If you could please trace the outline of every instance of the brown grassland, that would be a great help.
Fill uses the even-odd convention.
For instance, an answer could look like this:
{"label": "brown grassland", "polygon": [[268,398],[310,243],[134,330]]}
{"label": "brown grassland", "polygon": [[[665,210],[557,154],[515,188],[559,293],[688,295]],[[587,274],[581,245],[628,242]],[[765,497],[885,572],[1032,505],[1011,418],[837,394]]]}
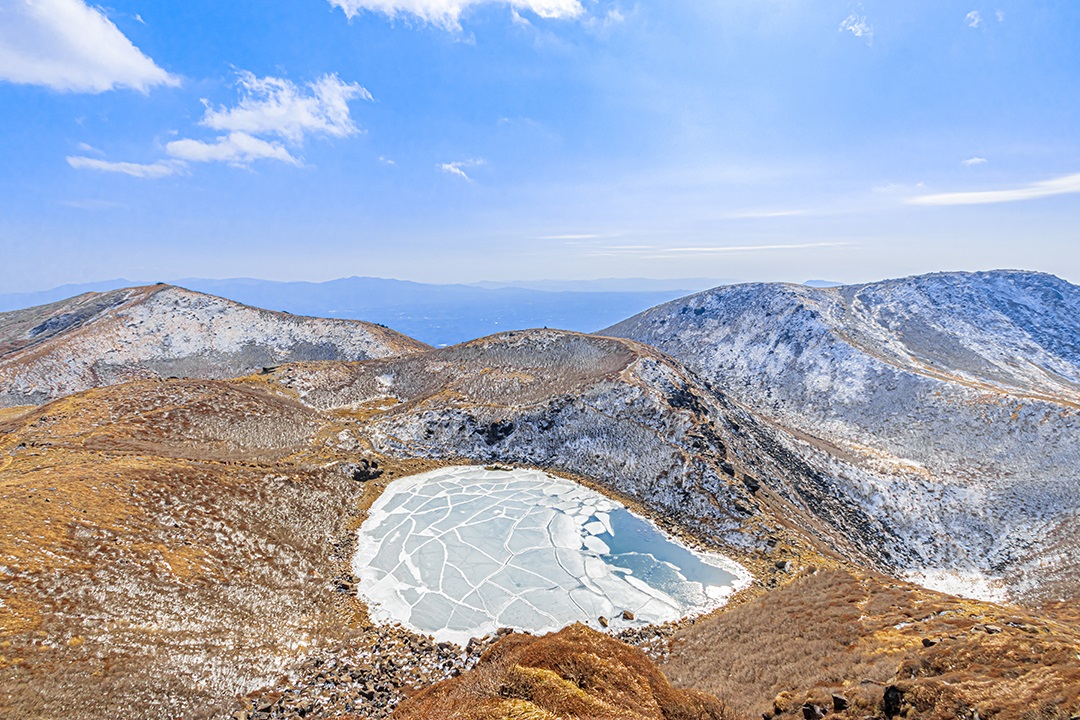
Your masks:
{"label": "brown grassland", "polygon": [[[320,411],[299,402],[291,390],[257,377],[236,381],[141,381],[83,393],[42,406],[0,413],[0,718],[229,717],[252,687],[288,687],[288,675],[307,659],[371,627],[362,603],[347,592],[355,529],[389,480],[452,462],[377,456],[365,435],[364,423],[390,406],[366,405],[351,411]],[[395,717],[610,718],[688,720],[711,718],[809,717],[820,709],[837,718],[884,718],[886,688],[898,699],[897,716],[938,720],[1067,720],[1080,715],[1080,611],[1066,602],[1038,610],[961,600],[844,565],[820,546],[785,544],[751,562],[760,582],[726,609],[675,632],[660,671],[640,650],[579,626],[542,639],[513,634],[489,651],[477,669],[422,691],[401,705]],[[362,457],[378,461],[385,475],[367,483],[356,482],[341,465]],[[774,566],[780,556],[804,570],[789,575]],[[848,708],[833,712],[836,694]]]}
{"label": "brown grassland", "polygon": [[671,654],[662,667],[675,684],[715,693],[743,717],[802,716],[804,704],[833,709],[832,695],[844,697],[850,707],[832,718],[881,717],[885,688],[894,685],[903,699],[903,717],[948,720],[959,718],[1014,718],[1020,720],[1066,720],[1080,714],[1080,625],[1023,609],[955,598],[883,577],[840,570],[809,571],[785,586],[695,624],[674,638]]}

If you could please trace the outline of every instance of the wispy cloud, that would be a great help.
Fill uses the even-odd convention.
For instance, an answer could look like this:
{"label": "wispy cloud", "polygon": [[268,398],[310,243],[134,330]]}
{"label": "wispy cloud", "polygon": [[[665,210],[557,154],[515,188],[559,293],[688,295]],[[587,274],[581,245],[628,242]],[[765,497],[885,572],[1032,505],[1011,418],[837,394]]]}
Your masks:
{"label": "wispy cloud", "polygon": [[470,168],[480,166],[487,163],[483,158],[472,159],[447,163],[440,163],[436,165],[437,169],[445,173],[457,176],[467,181],[472,181],[469,175],[465,172],[464,168]]}
{"label": "wispy cloud", "polygon": [[909,204],[944,206],[1002,203],[1037,199],[1059,195],[1080,193],[1080,173],[1078,173],[1010,189],[986,191],[956,192],[916,196],[908,200]]}
{"label": "wispy cloud", "polygon": [[1004,22],[1005,18],[1005,12],[999,9],[995,13],[996,18],[999,23]]}
{"label": "wispy cloud", "polygon": [[968,27],[974,28],[978,28],[982,25],[983,21],[982,17],[979,11],[973,10],[965,16],[965,21]]}
{"label": "wispy cloud", "polygon": [[104,152],[97,148],[87,143],[83,142],[79,142],[77,146],[79,150],[85,153],[89,153],[101,156],[103,156]]}
{"label": "wispy cloud", "polygon": [[792,243],[760,245],[703,246],[685,247],[660,247],[648,245],[615,245],[599,248],[588,254],[592,256],[632,255],[644,258],[658,259],[678,257],[709,256],[766,252],[829,248],[850,247],[851,243],[840,241],[830,242]]}
{"label": "wispy cloud", "polygon": [[581,16],[585,11],[578,0],[329,0],[331,5],[341,8],[350,19],[363,12],[377,12],[393,19],[399,16],[418,19],[422,22],[449,30],[461,30],[460,20],[463,13],[474,7],[486,4],[508,5],[516,17],[520,18],[519,11],[524,10],[546,19],[569,19]]}
{"label": "wispy cloud", "polygon": [[342,82],[336,74],[327,74],[301,87],[286,79],[268,76],[260,78],[248,71],[240,71],[237,83],[241,97],[234,107],[211,107],[207,102],[207,110],[200,124],[216,130],[247,133],[253,135],[275,135],[298,146],[309,133],[343,137],[358,133],[359,129],[351,118],[349,102],[355,99],[372,100],[371,94],[359,84]]}
{"label": "wispy cloud", "polygon": [[872,42],[874,31],[872,27],[865,16],[852,13],[840,23],[839,32],[851,32],[855,37],[864,39],[868,44]]}
{"label": "wispy cloud", "polygon": [[599,239],[618,237],[618,235],[589,233],[581,234],[560,234],[540,236],[535,239],[542,240],[552,240],[577,241]]}
{"label": "wispy cloud", "polygon": [[182,160],[194,162],[224,162],[237,167],[246,167],[258,160],[276,160],[295,165],[302,164],[281,143],[266,141],[243,132],[233,132],[227,135],[219,137],[214,142],[206,142],[190,139],[182,139],[170,142],[166,146],[166,151],[170,156]]}
{"label": "wispy cloud", "polygon": [[361,132],[351,117],[349,102],[356,99],[372,100],[369,92],[358,84],[342,82],[336,74],[328,74],[302,86],[285,79],[274,77],[260,77],[242,70],[238,75],[239,100],[234,106],[213,106],[205,100],[206,111],[199,125],[224,132],[213,139],[180,138],[166,144],[165,151],[171,159],[147,165],[135,163],[118,163],[84,157],[67,158],[73,168],[125,173],[137,177],[151,178],[175,174],[186,167],[185,162],[198,163],[223,162],[235,167],[248,167],[257,161],[272,160],[296,166],[304,164],[293,149],[301,147],[308,136],[346,137]]}
{"label": "wispy cloud", "polygon": [[801,216],[811,214],[805,210],[792,210],[747,210],[732,213],[724,217],[731,219],[765,219]]}
{"label": "wispy cloud", "polygon": [[177,174],[183,172],[186,167],[183,163],[172,161],[160,161],[150,164],[123,162],[112,162],[100,159],[81,156],[69,156],[65,159],[72,168],[92,170],[101,172],[125,174],[134,177],[146,179],[155,179]]}
{"label": "wispy cloud", "polygon": [[988,161],[985,157],[974,156],[961,161],[963,165],[968,167],[986,164]]}
{"label": "wispy cloud", "polygon": [[179,85],[179,79],[159,67],[136,47],[98,8],[89,6],[80,0],[20,0],[0,4],[0,81],[44,86],[60,91],[99,93],[118,88],[130,88],[144,93],[157,85]]}

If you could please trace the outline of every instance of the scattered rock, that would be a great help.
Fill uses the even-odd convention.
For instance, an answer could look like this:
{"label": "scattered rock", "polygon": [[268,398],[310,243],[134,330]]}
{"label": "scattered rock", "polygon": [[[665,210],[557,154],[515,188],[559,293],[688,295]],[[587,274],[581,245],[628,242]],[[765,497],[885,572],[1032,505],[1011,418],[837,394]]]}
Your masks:
{"label": "scattered rock", "polygon": [[609,628],[609,620],[603,616],[599,616],[598,621],[602,628]]}
{"label": "scattered rock", "polygon": [[815,705],[811,703],[805,703],[802,707],[802,713],[805,720],[820,720],[825,717],[826,709],[820,706]]}
{"label": "scattered rock", "polygon": [[383,472],[379,467],[377,461],[369,461],[366,459],[362,459],[357,463],[346,463],[342,467],[345,473],[354,480],[360,482],[364,482],[375,479],[381,476]]}
{"label": "scattered rock", "polygon": [[923,638],[921,642],[924,648],[929,648],[939,644],[940,640],[933,638]]}
{"label": "scattered rock", "polygon": [[720,469],[727,475],[733,478],[735,477],[735,471],[733,466],[729,463],[725,461],[720,463]]}
{"label": "scattered rock", "polygon": [[760,482],[751,475],[744,475],[743,480],[744,485],[752,494],[756,494],[761,488]]}
{"label": "scattered rock", "polygon": [[781,561],[775,561],[774,565],[776,569],[782,572],[787,572],[791,566],[791,562],[787,560],[783,560]]}
{"label": "scattered rock", "polygon": [[884,690],[883,705],[883,710],[886,717],[889,718],[895,717],[900,714],[903,700],[903,692],[896,685],[890,685]]}
{"label": "scattered rock", "polygon": [[1002,632],[1002,628],[996,625],[988,625],[983,626],[986,633],[991,635],[1000,633]]}
{"label": "scattered rock", "polygon": [[833,705],[833,710],[836,712],[841,712],[845,710],[849,707],[849,703],[845,697],[834,693],[831,697]]}
{"label": "scattered rock", "polygon": [[636,618],[633,612],[629,610],[623,610],[621,614],[622,619],[629,621],[632,621]]}

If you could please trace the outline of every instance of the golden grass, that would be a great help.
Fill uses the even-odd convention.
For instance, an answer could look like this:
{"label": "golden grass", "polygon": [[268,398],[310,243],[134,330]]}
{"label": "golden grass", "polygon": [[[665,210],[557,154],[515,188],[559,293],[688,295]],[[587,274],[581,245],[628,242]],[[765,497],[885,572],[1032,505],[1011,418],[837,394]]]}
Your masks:
{"label": "golden grass", "polygon": [[1077,626],[1015,608],[955,598],[882,577],[860,576],[842,570],[824,570],[799,577],[795,582],[700,622],[674,637],[672,653],[663,667],[675,684],[717,694],[744,717],[799,715],[804,702],[830,707],[833,692],[847,698],[852,708],[834,717],[861,717],[880,712],[884,686],[896,685],[903,691],[909,718],[951,719],[977,711],[982,718],[1065,718],[1080,712],[1080,630]]}
{"label": "golden grass", "polygon": [[397,719],[456,718],[460,720],[478,720],[496,717],[581,719],[618,718],[628,720],[725,720],[731,716],[720,702],[701,692],[676,690],[643,652],[579,624],[540,638],[516,634],[508,636],[487,652],[473,671],[423,690],[401,704],[392,716]]}

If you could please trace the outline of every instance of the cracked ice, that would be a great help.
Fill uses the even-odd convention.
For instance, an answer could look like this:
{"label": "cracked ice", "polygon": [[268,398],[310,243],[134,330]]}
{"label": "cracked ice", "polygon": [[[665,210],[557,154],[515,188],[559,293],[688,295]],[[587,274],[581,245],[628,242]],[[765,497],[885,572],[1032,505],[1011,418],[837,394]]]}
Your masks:
{"label": "cracked ice", "polygon": [[[373,621],[398,622],[411,629],[461,644],[505,626],[536,633],[551,632],[577,621],[595,624],[600,616],[610,619],[613,629],[664,622],[711,610],[723,604],[731,593],[749,584],[750,573],[726,557],[690,550],[623,506],[582,485],[535,470],[487,470],[473,465],[440,469],[394,481],[373,505],[361,529],[353,567],[360,597],[367,601]],[[633,621],[621,618],[624,609],[633,613]]]}

